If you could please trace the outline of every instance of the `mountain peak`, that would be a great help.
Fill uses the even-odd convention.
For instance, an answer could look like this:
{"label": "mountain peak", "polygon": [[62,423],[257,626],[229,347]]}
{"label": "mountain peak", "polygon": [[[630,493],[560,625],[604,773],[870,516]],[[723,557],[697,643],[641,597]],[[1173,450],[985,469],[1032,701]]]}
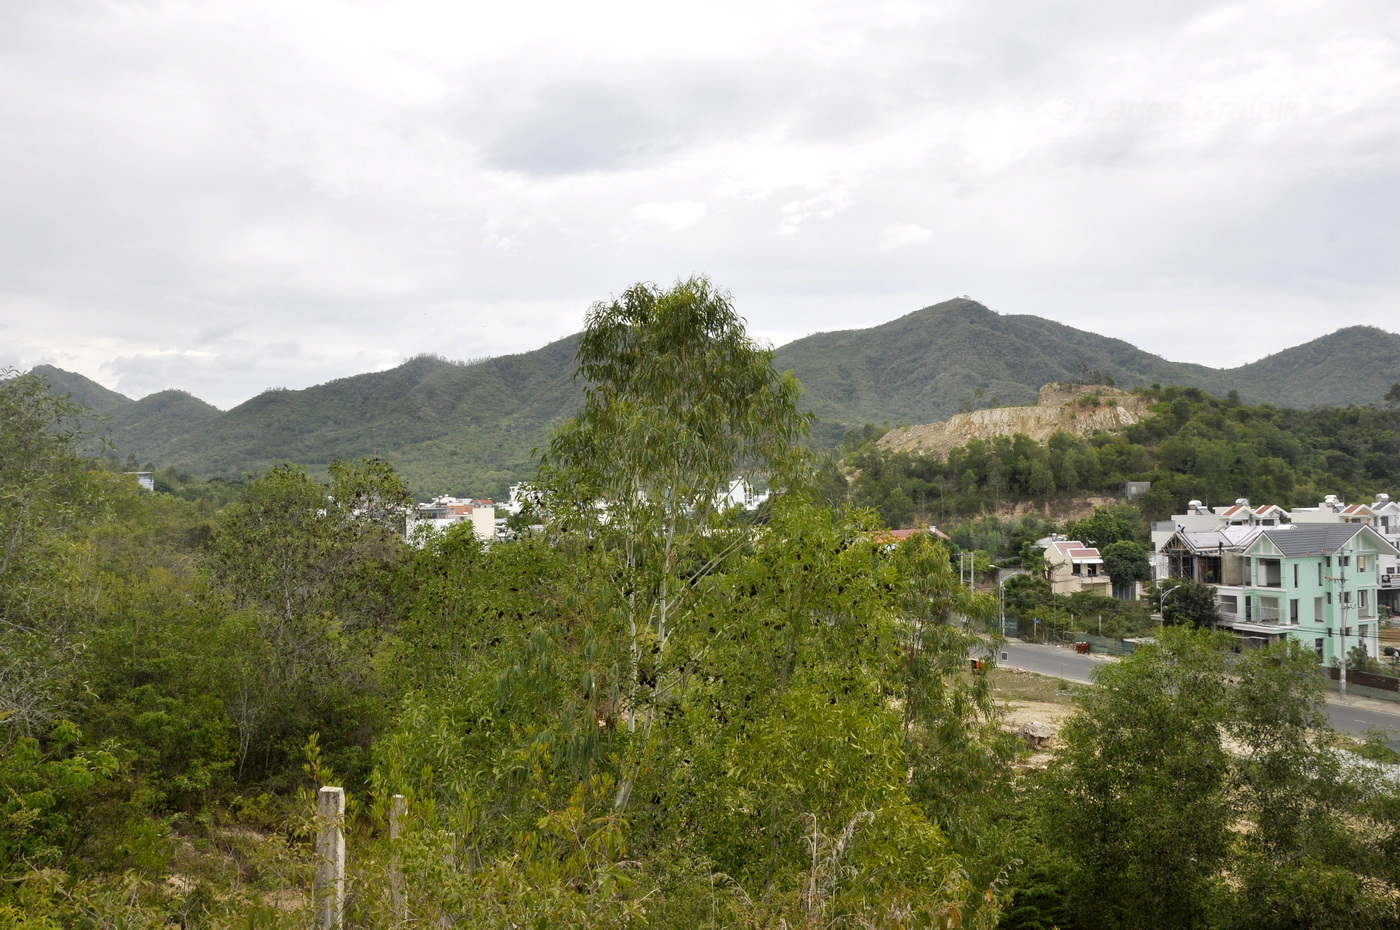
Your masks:
{"label": "mountain peak", "polygon": [[68,395],[76,402],[99,414],[109,413],[135,403],[131,398],[111,390],[80,374],[64,370],[47,364],[33,366],[29,372],[45,380],[52,392],[59,395]]}

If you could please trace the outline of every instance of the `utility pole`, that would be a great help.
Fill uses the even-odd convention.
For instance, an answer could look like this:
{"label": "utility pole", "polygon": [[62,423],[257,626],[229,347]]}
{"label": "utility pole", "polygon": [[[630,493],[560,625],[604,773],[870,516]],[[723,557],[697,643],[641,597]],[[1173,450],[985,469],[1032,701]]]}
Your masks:
{"label": "utility pole", "polygon": [[1341,587],[1340,598],[1341,625],[1340,630],[1339,685],[1339,694],[1344,698],[1347,694],[1346,663],[1347,655],[1345,643],[1346,639],[1348,605],[1347,601],[1345,564],[1339,554],[1340,582]]}
{"label": "utility pole", "polygon": [[1338,559],[1338,576],[1327,575],[1327,580],[1333,583],[1334,588],[1340,584],[1340,589],[1336,591],[1337,604],[1340,620],[1338,627],[1338,648],[1337,657],[1339,676],[1339,695],[1345,697],[1347,694],[1346,643],[1347,617],[1348,605],[1346,601],[1346,575],[1341,553],[1339,549],[1333,556]]}

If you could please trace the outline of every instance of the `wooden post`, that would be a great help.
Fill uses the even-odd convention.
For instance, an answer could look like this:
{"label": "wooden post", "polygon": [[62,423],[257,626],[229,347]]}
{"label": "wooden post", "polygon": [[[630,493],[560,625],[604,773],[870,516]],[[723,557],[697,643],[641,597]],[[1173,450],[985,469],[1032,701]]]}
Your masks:
{"label": "wooden post", "polygon": [[407,918],[406,896],[403,876],[400,868],[398,843],[406,810],[406,798],[402,795],[393,795],[389,815],[389,834],[391,851],[389,871],[391,908],[393,919],[399,923],[405,922]]}
{"label": "wooden post", "polygon": [[345,795],[343,787],[323,787],[319,790],[317,816],[316,867],[313,893],[316,918],[315,930],[342,930],[343,924],[345,885],[345,852],[344,829]]}

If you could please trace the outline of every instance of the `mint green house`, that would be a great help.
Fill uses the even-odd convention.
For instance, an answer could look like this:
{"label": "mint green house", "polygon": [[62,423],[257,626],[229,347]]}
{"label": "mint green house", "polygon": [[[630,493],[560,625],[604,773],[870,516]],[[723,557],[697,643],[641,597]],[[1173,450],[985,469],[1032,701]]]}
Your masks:
{"label": "mint green house", "polygon": [[1359,644],[1373,657],[1379,655],[1380,565],[1400,559],[1400,550],[1368,525],[1347,523],[1295,523],[1282,526],[1237,526],[1202,532],[1178,531],[1161,547],[1169,577],[1191,579],[1215,586],[1222,627],[1230,629],[1246,641],[1263,644],[1291,637],[1316,652],[1323,664],[1331,665]]}

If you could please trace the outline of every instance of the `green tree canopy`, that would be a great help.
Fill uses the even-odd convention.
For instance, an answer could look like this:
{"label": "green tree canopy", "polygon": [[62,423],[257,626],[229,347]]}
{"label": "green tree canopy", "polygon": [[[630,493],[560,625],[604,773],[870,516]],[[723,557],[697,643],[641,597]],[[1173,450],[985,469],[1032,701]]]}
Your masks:
{"label": "green tree canopy", "polygon": [[1108,573],[1115,587],[1149,580],[1151,576],[1151,568],[1145,547],[1131,540],[1120,540],[1104,547],[1100,550],[1106,572]]}
{"label": "green tree canopy", "polygon": [[1191,580],[1165,581],[1158,590],[1157,595],[1161,608],[1164,622],[1169,625],[1189,625],[1201,629],[1213,629],[1221,618],[1217,604],[1215,587]]}
{"label": "green tree canopy", "polygon": [[1135,541],[1146,536],[1141,512],[1132,504],[1120,504],[1107,507],[1096,507],[1090,516],[1067,525],[1065,532],[1070,539],[1077,539],[1101,549],[1120,541]]}

